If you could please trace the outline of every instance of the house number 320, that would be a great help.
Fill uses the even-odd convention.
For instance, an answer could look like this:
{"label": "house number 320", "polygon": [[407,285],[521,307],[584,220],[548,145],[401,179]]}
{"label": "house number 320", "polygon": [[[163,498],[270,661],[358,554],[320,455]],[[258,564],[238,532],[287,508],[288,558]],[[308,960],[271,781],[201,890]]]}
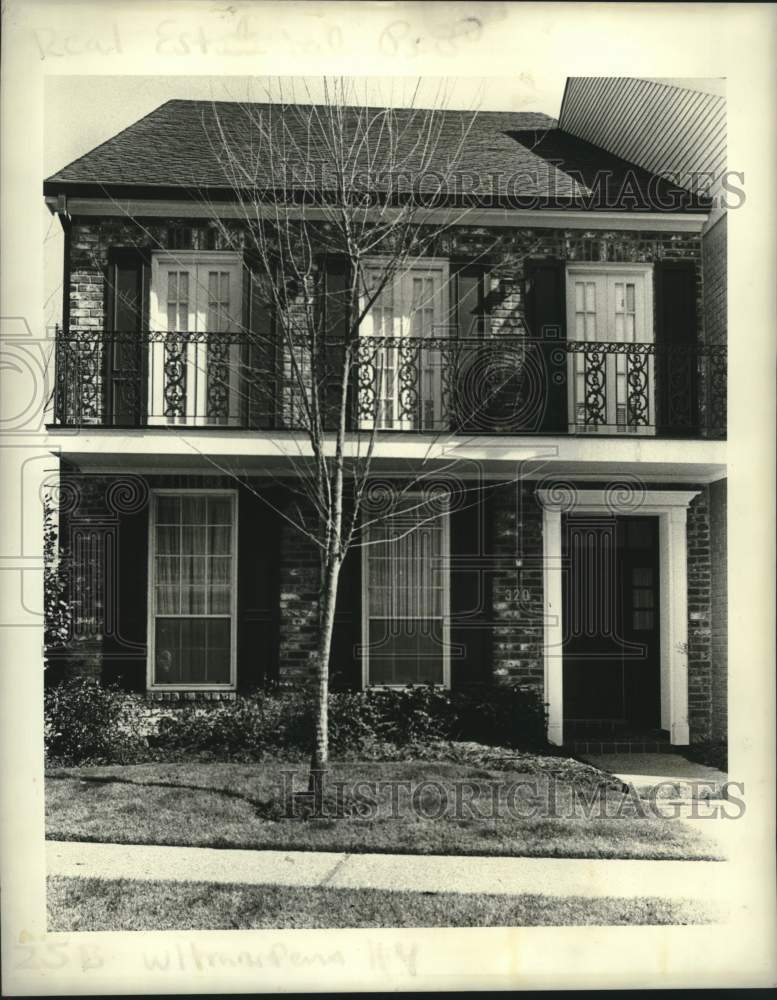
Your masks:
{"label": "house number 320", "polygon": [[528,588],[506,588],[503,593],[504,600],[514,602],[528,603],[530,599],[530,592]]}

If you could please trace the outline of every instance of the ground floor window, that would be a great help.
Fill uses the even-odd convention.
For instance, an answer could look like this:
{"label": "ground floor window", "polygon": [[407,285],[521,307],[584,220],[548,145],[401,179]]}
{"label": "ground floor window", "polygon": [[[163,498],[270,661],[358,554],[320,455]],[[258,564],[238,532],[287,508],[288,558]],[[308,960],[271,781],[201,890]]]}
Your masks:
{"label": "ground floor window", "polygon": [[150,562],[151,580],[149,603],[150,686],[157,687],[233,686],[235,670],[235,554],[236,506],[234,493],[221,491],[199,492],[179,492],[159,491],[152,498]]}
{"label": "ground floor window", "polygon": [[410,497],[405,511],[369,528],[363,560],[363,678],[365,685],[402,686],[413,684],[433,684],[449,687],[449,537],[448,516],[436,511],[430,515],[429,508]]}

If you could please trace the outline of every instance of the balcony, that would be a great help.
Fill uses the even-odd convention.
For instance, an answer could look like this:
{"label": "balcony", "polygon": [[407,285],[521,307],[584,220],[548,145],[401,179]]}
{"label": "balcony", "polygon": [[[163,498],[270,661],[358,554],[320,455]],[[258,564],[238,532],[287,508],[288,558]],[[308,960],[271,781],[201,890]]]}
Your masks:
{"label": "balcony", "polygon": [[[368,434],[373,430],[428,434],[581,435],[725,439],[726,433],[726,348],[722,346],[662,346],[645,343],[609,343],[548,340],[495,336],[485,338],[427,337],[363,337],[357,343],[350,371],[347,413],[348,430]],[[186,428],[253,430],[303,430],[317,417],[309,412],[307,386],[314,377],[319,387],[320,423],[324,430],[335,430],[345,344],[332,342],[314,359],[302,344],[296,351],[267,348],[243,333],[169,333],[119,334],[85,329],[57,335],[53,420],[55,427]]]}

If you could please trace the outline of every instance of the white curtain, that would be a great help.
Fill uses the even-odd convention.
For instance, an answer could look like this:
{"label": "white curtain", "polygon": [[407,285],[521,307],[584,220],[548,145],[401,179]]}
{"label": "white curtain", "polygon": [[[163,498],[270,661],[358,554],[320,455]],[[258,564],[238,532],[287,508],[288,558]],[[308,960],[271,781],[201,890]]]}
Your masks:
{"label": "white curtain", "polygon": [[230,622],[233,562],[230,498],[202,495],[163,496],[156,497],[155,557],[156,639],[157,682],[170,683],[229,681]]}

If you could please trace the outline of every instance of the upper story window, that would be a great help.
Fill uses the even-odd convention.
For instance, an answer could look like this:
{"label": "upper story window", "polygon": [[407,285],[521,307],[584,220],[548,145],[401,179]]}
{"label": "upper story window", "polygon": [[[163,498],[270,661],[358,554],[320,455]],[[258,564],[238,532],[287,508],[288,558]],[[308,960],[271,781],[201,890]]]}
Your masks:
{"label": "upper story window", "polygon": [[242,264],[238,253],[177,252],[153,255],[151,272],[150,325],[154,335],[150,348],[148,384],[149,423],[167,425],[232,425],[239,421],[239,370],[240,358],[239,333],[242,328]]}
{"label": "upper story window", "polygon": [[[376,343],[364,342],[361,353],[360,410],[362,428],[370,429],[375,421],[381,430],[440,430],[446,417],[443,395],[443,370],[446,354],[444,341],[449,335],[449,276],[447,260],[423,258],[405,264],[401,271],[382,287],[365,317],[359,332],[366,338],[378,338]],[[386,264],[375,262],[364,267],[364,282],[367,296],[383,282]]]}
{"label": "upper story window", "polygon": [[604,268],[598,265],[570,265],[567,269],[567,338],[580,346],[570,352],[568,362],[568,418],[570,431],[651,434],[655,432],[655,362],[651,346],[654,341],[652,294],[652,272],[649,266],[616,265]]}

